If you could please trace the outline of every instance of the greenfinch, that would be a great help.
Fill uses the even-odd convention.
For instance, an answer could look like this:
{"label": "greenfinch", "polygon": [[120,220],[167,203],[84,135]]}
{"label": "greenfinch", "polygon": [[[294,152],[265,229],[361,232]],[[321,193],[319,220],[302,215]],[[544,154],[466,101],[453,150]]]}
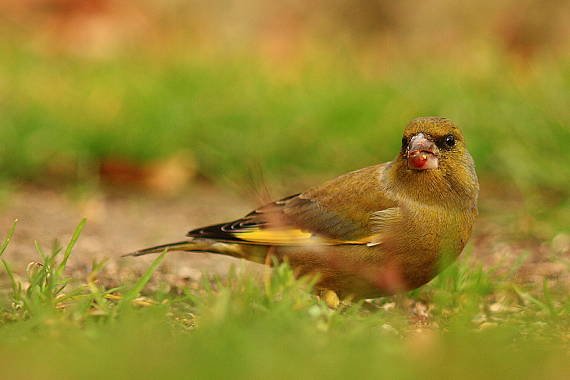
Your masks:
{"label": "greenfinch", "polygon": [[341,298],[350,297],[354,299],[379,297],[417,288],[431,280],[448,264],[459,256],[470,236],[476,216],[479,187],[473,159],[468,152],[460,129],[450,120],[437,117],[423,117],[411,121],[405,128],[399,153],[392,161],[350,172],[299,194],[292,195],[261,207],[235,221],[198,228],[188,232],[188,240],[139,250],[129,255],[136,256],[167,251],[207,252],[226,255],[266,264],[286,260],[298,276],[315,275],[317,289],[334,292]]}

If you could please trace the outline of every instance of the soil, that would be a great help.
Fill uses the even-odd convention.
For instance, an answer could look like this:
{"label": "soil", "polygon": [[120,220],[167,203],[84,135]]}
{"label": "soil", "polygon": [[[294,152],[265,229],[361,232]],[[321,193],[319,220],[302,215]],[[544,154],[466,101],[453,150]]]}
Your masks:
{"label": "soil", "polygon": [[[140,257],[121,257],[127,253],[149,246],[184,240],[187,231],[199,226],[221,222],[242,216],[255,206],[252,202],[207,186],[190,188],[183,196],[165,197],[132,193],[91,193],[78,196],[69,192],[32,188],[17,189],[4,196],[0,205],[2,212],[0,223],[1,235],[8,231],[14,220],[18,220],[14,237],[3,257],[12,265],[14,271],[21,275],[25,274],[25,269],[30,262],[41,262],[40,255],[34,246],[36,241],[45,253],[50,253],[55,244],[66,246],[82,218],[87,218],[87,222],[69,260],[67,268],[74,278],[84,278],[90,272],[93,261],[107,261],[101,276],[107,286],[115,286],[122,282],[136,279],[149,265],[156,255]],[[200,253],[173,253],[168,254],[160,269],[158,277],[174,285],[181,285],[189,281],[198,281],[203,274],[224,275],[228,273],[233,264],[237,270],[245,270],[255,273],[262,273],[262,266],[225,256]]]}
{"label": "soil", "polygon": [[[82,218],[87,218],[87,223],[69,260],[68,271],[74,278],[82,279],[88,274],[94,261],[107,261],[100,278],[108,287],[136,279],[149,265],[156,255],[135,258],[122,255],[144,247],[183,240],[187,231],[200,226],[231,220],[242,216],[258,205],[252,201],[211,186],[196,185],[180,195],[167,197],[145,194],[141,192],[85,192],[79,195],[71,191],[60,191],[25,187],[6,192],[0,200],[1,215],[0,234],[8,230],[14,220],[18,219],[15,235],[4,256],[16,272],[23,276],[28,263],[41,260],[35,246],[36,241],[45,252],[50,252],[56,241],[65,246]],[[521,256],[525,256],[524,264],[516,273],[516,281],[541,283],[545,280],[570,288],[569,260],[570,250],[570,236],[561,233],[550,240],[512,238],[510,229],[497,223],[497,219],[482,212],[472,237],[469,251],[488,268],[498,268],[499,273],[509,271]],[[226,275],[232,267],[260,276],[263,272],[263,266],[219,255],[199,253],[169,253],[156,278],[174,286],[180,286],[197,281],[205,274]]]}

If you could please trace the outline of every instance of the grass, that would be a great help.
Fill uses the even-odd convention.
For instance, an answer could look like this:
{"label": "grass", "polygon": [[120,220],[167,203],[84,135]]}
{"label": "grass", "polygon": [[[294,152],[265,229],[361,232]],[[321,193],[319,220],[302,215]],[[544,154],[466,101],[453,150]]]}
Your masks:
{"label": "grass", "polygon": [[444,115],[458,122],[463,128],[481,176],[512,184],[526,192],[547,189],[561,199],[568,195],[566,162],[570,161],[567,94],[570,89],[567,61],[540,62],[526,70],[515,68],[497,56],[478,66],[460,65],[447,62],[393,62],[388,71],[364,69],[346,57],[332,56],[309,58],[295,68],[268,67],[259,60],[248,58],[214,58],[178,56],[154,58],[142,53],[100,61],[91,61],[29,52],[6,45],[0,56],[0,71],[6,90],[2,99],[0,138],[4,143],[0,155],[0,171],[5,178],[46,182],[62,180],[84,181],[97,176],[97,165],[104,159],[119,159],[140,163],[162,159],[178,153],[192,155],[198,161],[200,174],[215,180],[244,181],[252,165],[262,165],[271,181],[314,175],[325,177],[393,158],[397,151],[403,126],[413,118],[423,115]]}
{"label": "grass", "polygon": [[[65,249],[56,245],[49,254],[37,245],[40,262],[28,265],[25,278],[18,277],[8,263],[2,260],[11,287],[0,299],[3,316],[0,320],[0,350],[4,377],[16,379],[117,378],[125,379],[168,378],[345,378],[349,377],[384,378],[463,378],[467,379],[520,378],[565,378],[569,370],[570,306],[567,290],[545,286],[537,290],[516,282],[512,272],[500,274],[497,268],[484,268],[467,255],[428,285],[407,295],[348,305],[332,311],[310,292],[310,283],[295,279],[287,265],[278,266],[263,284],[246,275],[233,273],[226,279],[205,279],[199,286],[165,290],[159,281],[150,280],[165,256],[160,254],[138,281],[110,290],[96,279],[104,264],[96,263],[85,279],[71,278],[66,274],[66,264],[84,224],[83,220]],[[8,233],[0,252],[4,254],[16,225]]]}

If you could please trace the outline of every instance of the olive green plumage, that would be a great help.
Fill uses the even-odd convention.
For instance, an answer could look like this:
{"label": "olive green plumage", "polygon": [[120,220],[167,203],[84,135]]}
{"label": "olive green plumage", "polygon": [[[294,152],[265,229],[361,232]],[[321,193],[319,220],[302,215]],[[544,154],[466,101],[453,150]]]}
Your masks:
{"label": "olive green plumage", "polygon": [[392,161],[351,172],[301,193],[266,205],[235,221],[194,230],[188,233],[190,240],[150,248],[135,252],[135,256],[167,250],[177,250],[219,253],[262,263],[272,262],[268,256],[287,261],[299,275],[317,274],[317,288],[332,290],[345,297],[375,297],[416,288],[431,280],[445,266],[460,254],[469,238],[477,212],[478,183],[473,161],[466,148],[462,133],[454,123],[444,118],[427,117],[414,120],[405,128],[399,153]]}

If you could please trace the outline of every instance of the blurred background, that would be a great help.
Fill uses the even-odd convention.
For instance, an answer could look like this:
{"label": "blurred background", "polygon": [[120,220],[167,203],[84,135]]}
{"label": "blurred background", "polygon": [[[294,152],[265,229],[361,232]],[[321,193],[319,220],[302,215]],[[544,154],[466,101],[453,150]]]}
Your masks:
{"label": "blurred background", "polygon": [[[449,0],[410,1],[350,0],[265,2],[259,0],[227,1],[142,0],[135,2],[114,0],[3,0],[0,4],[0,172],[4,226],[21,217],[19,240],[66,236],[80,216],[88,216],[92,230],[86,232],[91,251],[110,255],[167,239],[178,239],[191,226],[235,217],[263,201],[297,191],[343,172],[392,159],[398,151],[402,129],[414,117],[432,115],[449,117],[463,127],[469,148],[475,159],[482,184],[481,220],[473,240],[483,253],[517,256],[522,251],[542,257],[569,252],[570,179],[570,2],[558,0],[485,0],[462,4]],[[497,233],[509,241],[507,249]]]}

